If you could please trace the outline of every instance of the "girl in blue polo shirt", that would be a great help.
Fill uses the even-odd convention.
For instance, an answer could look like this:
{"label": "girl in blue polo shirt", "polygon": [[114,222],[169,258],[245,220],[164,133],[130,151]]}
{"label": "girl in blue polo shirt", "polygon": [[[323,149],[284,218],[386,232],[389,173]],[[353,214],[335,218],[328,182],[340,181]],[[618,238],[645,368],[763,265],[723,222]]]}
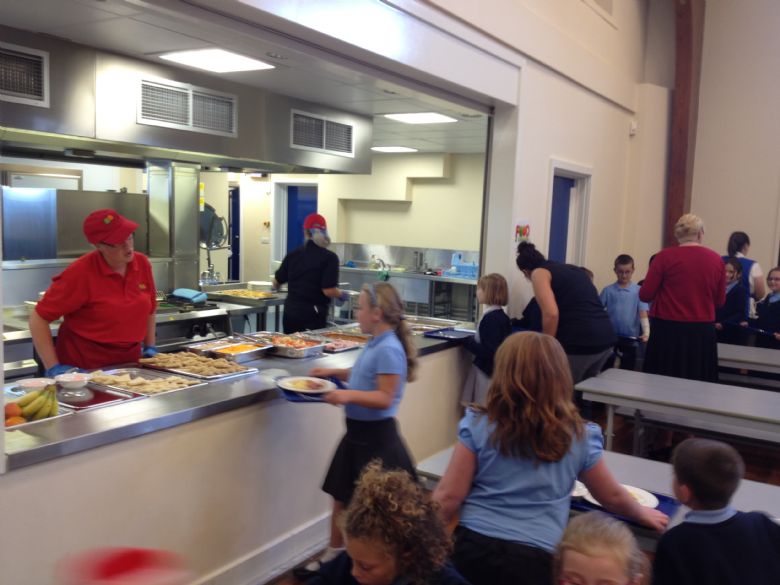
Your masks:
{"label": "girl in blue polo shirt", "polygon": [[[395,417],[407,381],[413,381],[417,365],[416,352],[410,331],[404,319],[403,303],[394,287],[386,282],[364,286],[359,297],[357,320],[363,333],[373,335],[351,369],[314,368],[309,374],[322,377],[334,376],[346,382],[348,389],[331,391],[324,399],[331,404],[345,406],[347,432],[338,446],[323,484],[323,490],[334,498],[330,545],[319,561],[324,562],[336,557],[343,547],[343,538],[336,522],[340,513],[351,499],[355,484],[364,466],[374,459],[380,459],[386,469],[404,469],[416,478],[414,465],[398,430]],[[305,566],[309,570],[317,570],[318,561]]]}
{"label": "girl in blue polo shirt", "polygon": [[549,335],[523,331],[508,337],[498,350],[486,407],[467,410],[459,428],[459,439],[448,467],[434,493],[445,524],[458,517],[453,558],[456,569],[473,585],[549,585],[552,581],[552,554],[562,535],[569,515],[570,495],[578,477],[607,510],[626,516],[648,527],[662,530],[669,519],[660,511],[642,507],[612,476],[602,458],[602,433],[597,425],[582,420],[572,399],[573,383],[566,356],[559,342]]}

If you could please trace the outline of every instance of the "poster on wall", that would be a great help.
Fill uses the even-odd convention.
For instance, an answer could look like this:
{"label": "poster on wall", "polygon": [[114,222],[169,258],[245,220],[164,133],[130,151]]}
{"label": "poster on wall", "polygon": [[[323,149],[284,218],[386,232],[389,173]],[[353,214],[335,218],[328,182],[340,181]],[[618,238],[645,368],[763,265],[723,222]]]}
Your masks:
{"label": "poster on wall", "polygon": [[521,242],[530,240],[530,221],[525,219],[518,219],[513,222],[513,236],[512,241],[513,251],[517,251],[517,245]]}

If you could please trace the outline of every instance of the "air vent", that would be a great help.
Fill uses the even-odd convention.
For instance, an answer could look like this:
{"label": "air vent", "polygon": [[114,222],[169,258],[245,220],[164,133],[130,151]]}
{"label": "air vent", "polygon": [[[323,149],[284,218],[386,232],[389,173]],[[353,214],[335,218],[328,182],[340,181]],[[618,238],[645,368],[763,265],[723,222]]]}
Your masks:
{"label": "air vent", "polygon": [[47,52],[0,42],[0,101],[12,102],[49,108],[49,82],[48,78],[49,64],[49,56]]}
{"label": "air vent", "polygon": [[141,83],[137,122],[141,124],[160,126],[196,132],[230,136],[237,137],[236,124],[237,109],[235,96],[168,80],[157,80],[143,79]]}
{"label": "air vent", "polygon": [[291,121],[291,148],[315,151],[343,156],[354,157],[353,126],[333,121],[307,113],[293,110]]}

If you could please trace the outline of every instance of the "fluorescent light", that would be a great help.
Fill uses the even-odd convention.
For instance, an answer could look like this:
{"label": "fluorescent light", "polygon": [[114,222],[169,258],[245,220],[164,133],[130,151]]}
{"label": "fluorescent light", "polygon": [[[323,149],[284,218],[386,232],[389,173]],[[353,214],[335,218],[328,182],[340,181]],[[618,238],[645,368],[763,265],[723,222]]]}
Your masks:
{"label": "fluorescent light", "polygon": [[418,152],[418,149],[408,147],[400,146],[378,146],[376,147],[371,147],[372,151],[387,153],[403,153]]}
{"label": "fluorescent light", "polygon": [[159,55],[162,59],[197,68],[219,73],[273,69],[273,65],[221,49],[203,49],[201,50],[181,51]]}
{"label": "fluorescent light", "polygon": [[425,113],[416,113],[394,114],[385,114],[384,117],[401,122],[411,124],[422,124],[445,123],[457,122],[458,121],[454,118],[433,112],[427,112]]}

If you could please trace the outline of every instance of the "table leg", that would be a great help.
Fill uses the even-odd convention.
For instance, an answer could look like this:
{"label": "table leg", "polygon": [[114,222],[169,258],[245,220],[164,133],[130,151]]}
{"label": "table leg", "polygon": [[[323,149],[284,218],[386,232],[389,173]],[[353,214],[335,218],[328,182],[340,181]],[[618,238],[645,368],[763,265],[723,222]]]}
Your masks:
{"label": "table leg", "polygon": [[613,447],[614,425],[614,415],[616,407],[615,405],[607,404],[607,418],[606,441],[606,450],[611,451]]}
{"label": "table leg", "polygon": [[634,414],[634,427],[632,451],[632,455],[641,457],[643,452],[643,437],[644,433],[643,422],[643,414],[638,408]]}

